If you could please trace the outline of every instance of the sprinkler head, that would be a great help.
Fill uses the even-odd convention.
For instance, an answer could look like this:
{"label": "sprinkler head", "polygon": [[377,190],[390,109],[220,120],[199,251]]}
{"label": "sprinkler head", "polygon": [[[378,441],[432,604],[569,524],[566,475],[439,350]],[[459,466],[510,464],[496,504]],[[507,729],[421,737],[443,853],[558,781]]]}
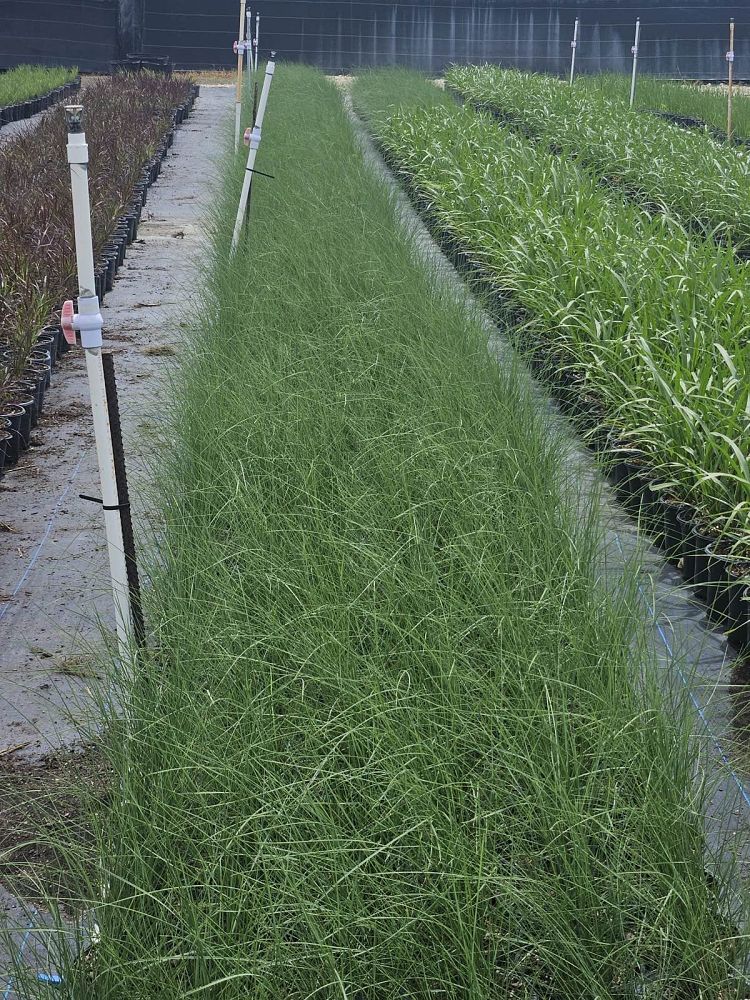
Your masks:
{"label": "sprinkler head", "polygon": [[69,132],[78,132],[82,131],[83,110],[83,105],[65,105],[66,118]]}

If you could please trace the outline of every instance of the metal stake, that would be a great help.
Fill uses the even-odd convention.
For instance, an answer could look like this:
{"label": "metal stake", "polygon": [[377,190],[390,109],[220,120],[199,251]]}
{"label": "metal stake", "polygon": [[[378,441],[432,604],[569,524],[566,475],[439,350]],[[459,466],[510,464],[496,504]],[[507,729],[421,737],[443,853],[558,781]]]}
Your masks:
{"label": "metal stake", "polygon": [[633,57],[632,74],[630,96],[630,107],[632,110],[634,103],[636,86],[637,66],[638,51],[640,36],[640,19],[638,18],[635,25],[635,35],[634,44],[631,49]]}
{"label": "metal stake", "polygon": [[727,113],[727,138],[731,143],[733,128],[732,108],[733,96],[733,74],[734,52],[734,39],[735,25],[734,18],[730,18],[729,49],[726,54],[726,58],[728,65],[728,90]]}
{"label": "metal stake", "polygon": [[579,27],[579,19],[576,17],[574,24],[574,30],[573,39],[571,42],[571,56],[570,79],[570,85],[572,86],[574,78],[576,53],[578,41]]}

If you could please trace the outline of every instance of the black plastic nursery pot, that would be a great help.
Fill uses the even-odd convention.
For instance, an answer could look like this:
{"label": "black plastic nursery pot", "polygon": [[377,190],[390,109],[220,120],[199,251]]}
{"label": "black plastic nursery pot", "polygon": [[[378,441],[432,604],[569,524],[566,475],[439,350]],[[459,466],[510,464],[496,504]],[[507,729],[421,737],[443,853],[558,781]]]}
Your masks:
{"label": "black plastic nursery pot", "polygon": [[695,522],[695,512],[688,509],[678,514],[678,520],[681,526],[683,533],[680,549],[680,557],[682,561],[682,574],[686,583],[695,587],[697,596],[704,597],[706,585],[709,581],[708,567],[709,561],[708,546],[716,541],[716,537],[707,533]]}
{"label": "black plastic nursery pot", "polygon": [[18,460],[21,450],[26,446],[23,444],[21,427],[24,416],[24,410],[20,405],[8,403],[0,407],[0,420],[7,421],[7,428],[10,433],[10,439],[7,443],[5,461],[6,465],[14,465]]}
{"label": "black plastic nursery pot", "polygon": [[54,341],[56,359],[60,359],[67,350],[68,346],[62,333],[61,327],[56,325],[46,325],[40,332],[40,337],[52,337]]}
{"label": "black plastic nursery pot", "polygon": [[690,505],[660,493],[656,502],[661,509],[662,547],[668,559],[677,563],[681,557],[684,534],[684,525],[680,518],[681,514],[685,522],[689,521],[694,513]]}
{"label": "black plastic nursery pot", "polygon": [[38,423],[37,392],[36,384],[30,381],[23,380],[15,383],[14,387],[15,397],[14,402],[18,405],[22,406],[25,412],[25,418],[21,425],[22,436],[28,444],[31,431]]}
{"label": "black plastic nursery pot", "polygon": [[12,433],[7,429],[7,425],[5,423],[0,426],[0,480],[3,477],[6,466],[6,458],[7,452],[12,440]]}

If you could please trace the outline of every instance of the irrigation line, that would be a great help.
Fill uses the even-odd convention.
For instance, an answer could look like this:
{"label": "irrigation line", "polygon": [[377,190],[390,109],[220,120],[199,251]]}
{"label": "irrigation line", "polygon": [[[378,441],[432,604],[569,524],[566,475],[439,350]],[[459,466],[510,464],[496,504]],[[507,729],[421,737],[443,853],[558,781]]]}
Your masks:
{"label": "irrigation line", "polygon": [[[23,955],[31,935],[33,928],[33,919],[28,922],[20,947],[17,954],[17,961],[19,966],[23,958]],[[1,1000],[9,1000],[13,986],[14,980],[13,976],[10,976]]]}
{"label": "irrigation line", "polygon": [[17,595],[33,569],[44,545],[51,532],[57,517],[61,505],[69,493],[81,467],[84,457],[83,451],[81,452],[71,477],[56,501],[44,532],[33,554],[10,596],[9,600],[0,609],[0,622],[2,622],[12,605],[12,601]]}

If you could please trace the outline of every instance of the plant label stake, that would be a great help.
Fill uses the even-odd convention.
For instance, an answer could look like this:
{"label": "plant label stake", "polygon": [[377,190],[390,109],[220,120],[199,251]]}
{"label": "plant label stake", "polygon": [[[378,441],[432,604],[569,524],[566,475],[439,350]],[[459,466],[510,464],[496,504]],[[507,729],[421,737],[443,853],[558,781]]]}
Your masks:
{"label": "plant label stake", "polygon": [[727,138],[731,143],[733,127],[732,113],[733,89],[734,40],[734,35],[735,25],[734,18],[731,17],[729,31],[729,49],[726,54],[726,58],[728,66],[727,124]]}
{"label": "plant label stake", "polygon": [[630,95],[630,108],[633,108],[635,96],[637,71],[637,64],[640,35],[640,19],[638,18],[635,25],[635,32],[634,43],[631,49],[633,58],[632,73]]}
{"label": "plant label stake", "polygon": [[249,146],[249,151],[241,195],[232,238],[231,251],[233,255],[237,247],[246,213],[257,153],[261,138],[261,132],[270,88],[275,68],[274,51],[267,63],[256,119],[253,128],[245,131],[245,140]]}
{"label": "plant label stake", "polygon": [[571,56],[570,79],[570,85],[572,86],[574,78],[576,51],[578,42],[579,26],[579,19],[576,17],[574,24],[574,29],[573,38],[571,42]]}
{"label": "plant label stake", "polygon": [[237,56],[237,73],[235,115],[235,154],[238,150],[241,127],[242,85],[242,78],[245,47],[246,43],[243,39],[245,28],[245,16],[246,0],[240,0],[240,11],[238,40],[233,45],[233,50]]}
{"label": "plant label stake", "polygon": [[260,18],[260,13],[256,11],[256,23],[254,45],[254,69],[257,73],[258,63],[259,30]]}
{"label": "plant label stake", "polygon": [[88,177],[88,147],[82,125],[82,105],[66,106],[68,130],[67,158],[70,166],[76,251],[79,288],[78,313],[74,313],[73,301],[69,300],[63,304],[61,323],[68,344],[75,345],[75,331],[81,334],[81,345],[85,352],[100,480],[119,649],[122,662],[127,662],[130,637],[133,633],[133,618],[130,600],[114,452],[110,425],[108,401],[102,359],[102,318],[96,293],[92,242]]}

